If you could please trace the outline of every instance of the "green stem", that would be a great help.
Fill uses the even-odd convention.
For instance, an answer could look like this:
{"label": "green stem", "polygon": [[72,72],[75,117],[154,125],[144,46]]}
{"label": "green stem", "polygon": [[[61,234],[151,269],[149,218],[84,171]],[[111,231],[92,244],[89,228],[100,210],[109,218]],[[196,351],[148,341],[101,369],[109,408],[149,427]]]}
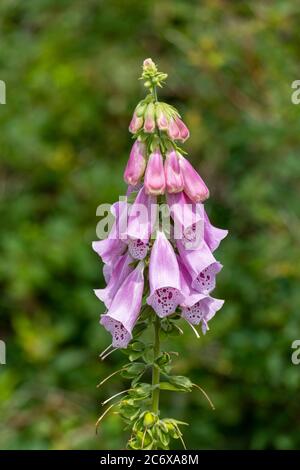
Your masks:
{"label": "green stem", "polygon": [[[159,415],[159,397],[160,391],[159,387],[160,381],[160,370],[158,365],[154,363],[152,370],[152,384],[153,388],[152,395],[152,410],[155,414]],[[154,361],[157,359],[160,353],[160,321],[159,317],[155,314],[154,329]]]}

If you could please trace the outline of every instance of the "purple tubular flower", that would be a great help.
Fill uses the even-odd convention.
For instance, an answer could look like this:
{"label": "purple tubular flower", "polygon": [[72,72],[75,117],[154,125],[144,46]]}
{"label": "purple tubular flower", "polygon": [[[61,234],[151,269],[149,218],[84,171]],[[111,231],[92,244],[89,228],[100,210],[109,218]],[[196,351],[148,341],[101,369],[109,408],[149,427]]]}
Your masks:
{"label": "purple tubular flower", "polygon": [[105,305],[109,310],[114,297],[120,286],[126,278],[134,268],[129,264],[133,262],[132,258],[127,252],[121,256],[116,264],[112,267],[107,284],[106,288],[102,289],[94,289],[95,294]]}
{"label": "purple tubular flower", "polygon": [[125,182],[129,185],[136,186],[141,179],[144,173],[146,166],[146,147],[144,143],[138,140],[136,140],[131,150],[130,154],[124,174],[124,178]]}
{"label": "purple tubular flower", "polygon": [[209,294],[215,287],[215,278],[217,273],[222,269],[222,265],[218,262],[216,260],[205,242],[204,241],[197,250],[186,250],[182,242],[177,240],[177,245],[181,259],[188,271],[192,279],[191,287],[197,291],[204,294]]}
{"label": "purple tubular flower", "polygon": [[111,211],[115,217],[115,220],[113,224],[110,232],[107,238],[103,240],[94,241],[92,244],[93,250],[101,257],[103,262],[107,264],[113,264],[119,256],[123,254],[127,246],[124,240],[120,238],[121,226],[127,216],[127,202],[121,201],[117,202],[111,206]]}
{"label": "purple tubular flower", "polygon": [[132,330],[136,322],[140,312],[144,286],[144,278],[143,274],[144,268],[144,264],[141,260],[137,266],[124,281],[120,287],[113,300],[107,313],[101,316],[100,322],[112,336],[112,345],[116,348],[126,348],[132,337]]}
{"label": "purple tubular flower", "polygon": [[182,242],[185,248],[194,249],[198,248],[203,241],[204,231],[204,208],[203,204],[197,204],[190,200],[188,196],[183,192],[180,193],[167,195],[167,201],[170,209],[170,213],[174,221],[174,235],[175,239],[181,239]]}
{"label": "purple tubular flower", "polygon": [[179,163],[181,168],[184,181],[184,190],[191,200],[195,202],[202,202],[206,200],[209,196],[209,191],[206,185],[200,176],[194,168],[187,159],[178,153]]}
{"label": "purple tubular flower", "polygon": [[197,325],[201,323],[203,335],[208,329],[208,322],[223,305],[224,301],[219,299],[215,299],[207,295],[195,291],[191,286],[192,279],[182,261],[178,257],[178,263],[180,270],[181,287],[185,297],[183,302],[181,304],[182,317],[190,323],[194,325]]}
{"label": "purple tubular flower", "polygon": [[159,231],[157,233],[157,237],[152,248],[149,267],[150,294],[147,299],[147,303],[153,308],[159,317],[164,317],[173,313],[179,304],[185,299],[181,291],[179,269],[176,256],[170,243],[163,232]]}
{"label": "purple tubular flower", "polygon": [[167,152],[164,166],[166,185],[167,192],[172,193],[177,193],[183,191],[184,183],[183,178],[179,164],[177,155],[175,149]]}
{"label": "purple tubular flower", "polygon": [[216,227],[212,225],[209,219],[205,210],[204,211],[204,238],[207,244],[211,251],[215,251],[218,247],[220,243],[228,234],[228,230],[221,229]]}
{"label": "purple tubular flower", "polygon": [[156,197],[146,194],[143,186],[139,192],[129,212],[127,231],[128,243],[128,249],[133,258],[138,259],[143,259],[147,254],[149,246],[149,239],[154,228],[156,217]]}
{"label": "purple tubular flower", "polygon": [[144,181],[146,192],[148,194],[157,195],[164,194],[166,185],[165,178],[164,168],[163,163],[163,159],[160,150],[156,149],[153,153],[150,154],[145,174]]}
{"label": "purple tubular flower", "polygon": [[182,317],[192,324],[197,325],[201,323],[202,329],[204,335],[209,328],[207,322],[213,318],[217,311],[221,309],[224,303],[224,300],[218,299],[213,298],[209,296],[203,296],[202,294],[202,299],[200,298],[195,302],[196,299],[191,299],[192,305],[188,306],[182,308]]}

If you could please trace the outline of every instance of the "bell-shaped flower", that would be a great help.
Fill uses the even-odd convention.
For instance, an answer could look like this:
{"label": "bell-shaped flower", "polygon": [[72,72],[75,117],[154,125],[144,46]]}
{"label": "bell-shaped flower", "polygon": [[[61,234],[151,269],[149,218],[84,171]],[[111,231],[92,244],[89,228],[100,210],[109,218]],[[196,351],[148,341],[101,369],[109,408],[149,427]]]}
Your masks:
{"label": "bell-shaped flower", "polygon": [[117,292],[107,312],[101,316],[100,322],[112,336],[112,346],[118,348],[126,348],[132,337],[132,330],[138,318],[141,308],[144,285],[144,278],[143,274],[144,268],[144,264],[141,260],[136,268],[128,276],[124,281]]}
{"label": "bell-shaped flower", "polygon": [[150,154],[147,166],[145,173],[144,181],[145,189],[147,194],[157,195],[164,194],[166,186],[164,169],[163,162],[163,158],[158,147],[154,152]]}
{"label": "bell-shaped flower", "polygon": [[167,192],[172,193],[178,193],[183,191],[184,183],[183,178],[179,164],[177,154],[175,150],[171,150],[166,153],[166,157],[164,167],[166,184],[166,188]]}
{"label": "bell-shaped flower", "polygon": [[132,147],[128,161],[125,170],[124,175],[124,179],[127,184],[132,186],[136,186],[143,176],[146,166],[146,148],[145,143],[138,140],[136,140]]}
{"label": "bell-shaped flower", "polygon": [[209,196],[209,190],[200,176],[187,159],[178,153],[179,163],[181,168],[184,181],[184,190],[193,202],[202,202],[206,200]]}
{"label": "bell-shaped flower", "polygon": [[201,243],[200,247],[195,250],[187,250],[181,241],[177,241],[177,246],[181,260],[187,269],[192,279],[191,287],[200,293],[207,294],[211,292],[215,287],[215,282],[216,274],[222,269],[222,265],[218,262],[216,260],[205,242]]}
{"label": "bell-shaped flower", "polygon": [[157,210],[156,201],[156,197],[146,194],[143,186],[137,196],[129,211],[127,230],[128,249],[133,258],[138,259],[143,259],[147,254],[149,247],[149,240],[155,224]]}
{"label": "bell-shaped flower", "polygon": [[110,308],[112,301],[120,286],[133,269],[134,269],[132,265],[133,259],[127,251],[124,255],[122,255],[114,265],[110,267],[111,271],[110,271],[108,280],[107,285],[104,289],[95,289],[94,291],[96,296],[104,303],[107,308]]}
{"label": "bell-shaped flower", "polygon": [[157,237],[153,245],[151,252],[149,268],[149,272],[150,294],[147,299],[147,303],[153,308],[159,317],[164,317],[173,313],[179,304],[183,301],[184,297],[181,291],[179,269],[175,253],[172,246],[162,231],[157,231]]}
{"label": "bell-shaped flower", "polygon": [[203,204],[195,203],[183,192],[180,193],[167,195],[167,202],[169,206],[171,216],[174,222],[174,238],[182,241],[183,244],[186,249],[197,249],[203,241],[204,237],[204,208]]}
{"label": "bell-shaped flower", "polygon": [[102,240],[94,241],[92,244],[93,250],[101,257],[103,262],[107,264],[113,264],[118,257],[123,254],[127,246],[125,242],[123,232],[126,228],[127,214],[128,206],[126,201],[119,201],[111,206],[111,211],[115,218],[113,225],[107,238]]}
{"label": "bell-shaped flower", "polygon": [[218,299],[216,299],[204,294],[200,293],[193,289],[191,285],[192,279],[182,261],[178,257],[178,263],[180,270],[181,289],[184,295],[184,300],[180,305],[183,318],[193,325],[197,325],[201,324],[203,334],[205,334],[208,329],[208,322],[223,305],[225,301]]}
{"label": "bell-shaped flower", "polygon": [[228,230],[221,229],[216,227],[212,225],[209,219],[205,210],[204,211],[204,238],[207,244],[211,251],[215,251],[218,247],[221,241],[227,236],[228,232]]}

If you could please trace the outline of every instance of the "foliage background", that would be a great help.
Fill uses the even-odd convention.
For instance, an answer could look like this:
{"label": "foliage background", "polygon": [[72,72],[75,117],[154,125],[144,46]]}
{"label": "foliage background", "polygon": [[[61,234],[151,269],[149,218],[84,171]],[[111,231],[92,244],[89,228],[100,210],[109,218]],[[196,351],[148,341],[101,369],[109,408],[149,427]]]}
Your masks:
{"label": "foliage background", "polygon": [[117,351],[103,365],[96,356],[109,342],[108,334],[97,324],[103,307],[93,295],[92,289],[103,285],[100,262],[89,246],[95,237],[96,207],[103,202],[114,202],[124,191],[122,174],[131,143],[127,128],[133,108],[144,92],[138,79],[142,59],[151,56],[170,77],[160,96],[178,107],[191,130],[191,137],[186,146],[192,160],[210,186],[211,198],[207,204],[208,211],[215,224],[230,230],[230,234],[217,253],[225,268],[220,275],[216,296],[227,299],[225,306],[212,322],[210,332],[198,341],[188,328],[172,347],[181,353],[175,372],[189,375],[209,392],[218,410],[212,412],[199,392],[182,395],[169,393],[162,398],[163,414],[191,421],[184,435],[189,448],[295,449],[300,446],[299,368],[291,364],[291,342],[299,336],[300,269],[299,248],[300,229],[299,208],[300,162],[299,107],[291,103],[291,82],[299,78],[300,4],[291,0],[268,2],[134,0],[130,1],[72,0],[2,0],[0,4],[0,77],[7,84],[7,104],[0,106],[1,195],[0,336],[7,344],[7,365],[0,367],[0,449],[107,449],[124,447],[125,438],[119,418],[113,414],[105,420],[97,437],[93,431],[102,399],[126,387],[126,381],[115,378],[100,391],[96,389],[97,382],[124,362],[124,357]]}

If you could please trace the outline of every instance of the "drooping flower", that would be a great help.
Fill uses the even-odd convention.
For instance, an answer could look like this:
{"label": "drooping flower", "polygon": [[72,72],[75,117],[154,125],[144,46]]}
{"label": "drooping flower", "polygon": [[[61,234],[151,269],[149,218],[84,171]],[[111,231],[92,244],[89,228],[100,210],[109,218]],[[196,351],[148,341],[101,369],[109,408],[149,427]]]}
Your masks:
{"label": "drooping flower", "polygon": [[151,251],[149,270],[150,294],[147,299],[147,303],[153,308],[159,317],[164,317],[174,312],[179,304],[183,301],[184,297],[181,291],[179,269],[175,253],[172,246],[162,231],[158,231],[157,236]]}
{"label": "drooping flower", "polygon": [[175,150],[171,150],[166,153],[166,157],[164,166],[166,185],[167,192],[172,193],[178,193],[183,191],[184,183],[183,178],[179,164],[177,155]]}
{"label": "drooping flower", "polygon": [[177,242],[177,246],[182,262],[186,267],[192,279],[191,286],[197,291],[204,294],[209,294],[215,287],[215,282],[216,274],[222,269],[222,265],[216,260],[205,242],[201,243],[200,247],[195,250],[186,250],[181,240]]}
{"label": "drooping flower", "polygon": [[153,103],[149,103],[147,107],[145,112],[144,131],[147,133],[153,133],[155,129],[155,108]]}
{"label": "drooping flower", "polygon": [[137,196],[134,203],[131,207],[129,213],[127,230],[128,246],[129,251],[133,258],[138,259],[143,259],[147,254],[149,246],[149,241],[152,231],[153,231],[156,218],[156,198],[151,195],[147,195],[143,186]]}
{"label": "drooping flower", "polygon": [[117,348],[126,348],[132,337],[132,330],[138,318],[141,307],[144,284],[144,278],[143,274],[144,268],[144,264],[141,260],[136,268],[129,274],[120,287],[113,300],[107,313],[101,316],[100,322],[112,336],[112,345]]}
{"label": "drooping flower", "polygon": [[169,136],[172,140],[176,140],[180,139],[180,130],[176,122],[175,118],[171,117],[169,121],[168,131],[167,131]]}
{"label": "drooping flower", "polygon": [[181,240],[185,248],[190,249],[197,249],[203,241],[204,233],[204,209],[203,204],[197,204],[190,200],[190,198],[183,192],[179,193],[166,195],[171,215],[174,221],[174,238]]}
{"label": "drooping flower", "polygon": [[112,226],[110,233],[106,239],[94,241],[92,244],[93,250],[101,257],[103,262],[109,265],[114,263],[119,256],[123,254],[127,246],[125,242],[124,237],[122,234],[123,226],[126,226],[127,214],[128,207],[126,201],[119,201],[111,206],[111,213],[115,216],[115,220]]}
{"label": "drooping flower", "polygon": [[145,173],[144,182],[146,193],[154,195],[164,194],[166,186],[164,168],[163,163],[163,159],[159,147],[155,151],[150,154],[147,166]]}
{"label": "drooping flower", "polygon": [[209,219],[205,210],[204,211],[204,237],[207,244],[211,251],[215,251],[218,247],[220,243],[228,234],[228,230],[221,229],[216,227],[212,225]]}
{"label": "drooping flower", "polygon": [[144,122],[143,117],[139,116],[138,117],[135,111],[133,114],[133,116],[129,126],[129,131],[134,134],[138,132],[142,127]]}
{"label": "drooping flower", "polygon": [[203,335],[208,329],[208,322],[223,305],[224,301],[198,292],[191,287],[192,279],[182,261],[178,257],[178,263],[180,270],[180,276],[182,292],[184,293],[184,300],[181,304],[182,317],[193,325],[198,325],[201,323]]}
{"label": "drooping flower", "polygon": [[181,168],[184,181],[184,190],[191,200],[195,202],[202,202],[206,200],[209,196],[209,190],[200,176],[187,159],[178,153],[179,164]]}
{"label": "drooping flower", "polygon": [[134,186],[138,184],[142,177],[144,173],[146,166],[146,148],[145,143],[140,141],[141,140],[136,140],[131,150],[130,154],[124,174],[124,179],[127,184]]}
{"label": "drooping flower", "polygon": [[114,266],[110,266],[110,272],[106,287],[103,289],[95,289],[94,291],[96,296],[104,303],[107,308],[110,308],[112,302],[114,297],[120,286],[133,269],[134,269],[132,265],[133,259],[130,254],[126,253],[120,257]]}
{"label": "drooping flower", "polygon": [[180,140],[184,142],[188,139],[190,135],[189,131],[187,127],[182,120],[178,117],[176,117],[175,120],[175,122],[179,130],[180,137],[179,138]]}

